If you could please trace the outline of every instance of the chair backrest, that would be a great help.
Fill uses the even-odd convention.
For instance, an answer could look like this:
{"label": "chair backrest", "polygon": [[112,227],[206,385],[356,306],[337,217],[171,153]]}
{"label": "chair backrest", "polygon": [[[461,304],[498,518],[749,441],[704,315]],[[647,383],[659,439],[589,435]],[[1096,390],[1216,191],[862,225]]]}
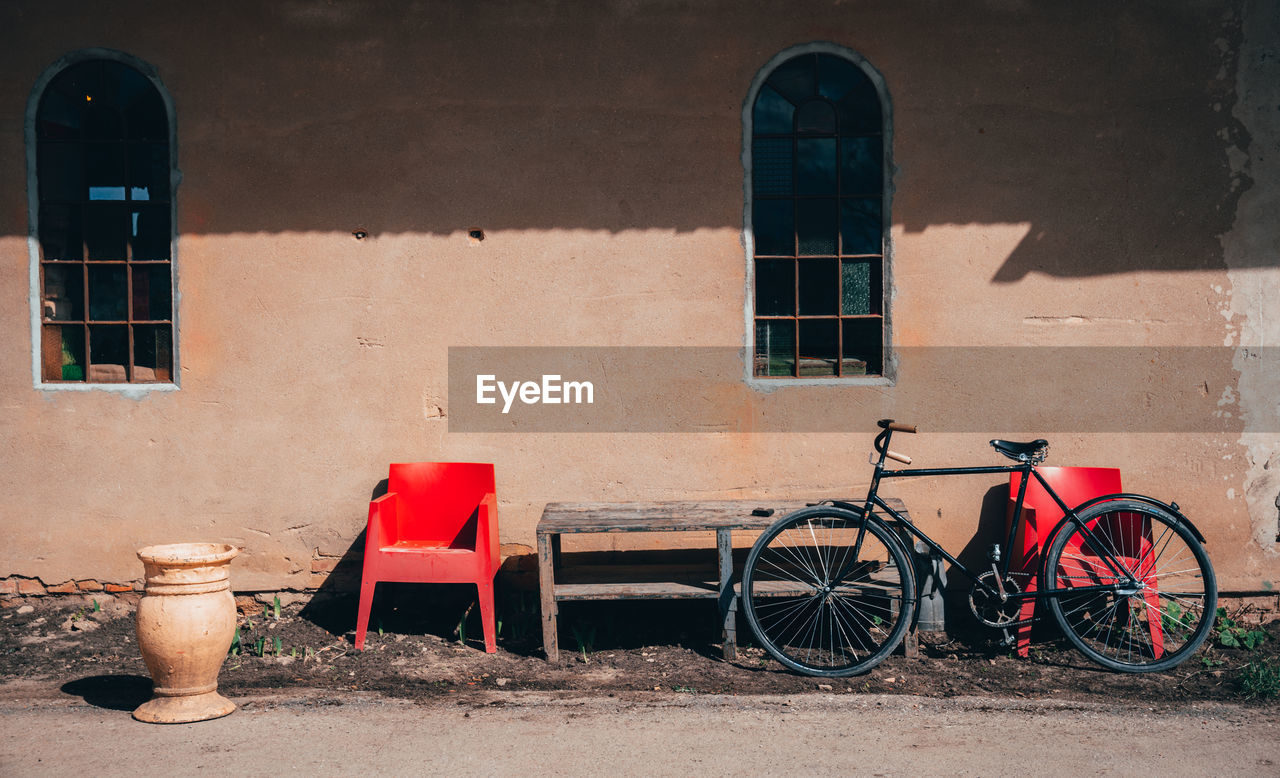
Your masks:
{"label": "chair backrest", "polygon": [[[1116,468],[1082,467],[1061,467],[1049,466],[1036,468],[1063,501],[1072,508],[1094,497],[1122,492],[1120,470]],[[1062,510],[1036,479],[1032,477],[1028,484],[1024,505],[1035,509],[1042,520],[1055,521],[1063,515]],[[1011,503],[1016,500],[1021,477],[1020,473],[1013,473],[1010,479],[1009,499]]]}
{"label": "chair backrest", "polygon": [[495,493],[494,465],[487,463],[392,463],[389,470],[388,491],[398,493],[398,537],[402,540],[429,540],[442,541],[453,547],[475,547],[477,508],[486,497]]}

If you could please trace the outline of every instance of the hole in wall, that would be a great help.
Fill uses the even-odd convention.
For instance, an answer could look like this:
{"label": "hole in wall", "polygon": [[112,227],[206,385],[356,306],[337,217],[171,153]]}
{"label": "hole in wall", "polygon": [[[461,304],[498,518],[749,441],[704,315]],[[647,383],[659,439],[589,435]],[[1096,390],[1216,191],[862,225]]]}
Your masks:
{"label": "hole in wall", "polygon": [[485,239],[486,236],[484,230],[479,228],[468,228],[468,240],[472,245],[476,245]]}
{"label": "hole in wall", "polygon": [[352,230],[353,237],[358,240],[362,240],[369,236],[367,230],[357,228],[359,229]]}

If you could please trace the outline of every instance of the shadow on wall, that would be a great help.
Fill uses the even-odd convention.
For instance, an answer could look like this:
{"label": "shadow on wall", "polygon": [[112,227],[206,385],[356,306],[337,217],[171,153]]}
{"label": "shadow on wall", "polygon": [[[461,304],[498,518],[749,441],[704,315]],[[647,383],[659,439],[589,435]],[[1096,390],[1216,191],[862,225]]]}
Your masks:
{"label": "shadow on wall", "polygon": [[[1206,24],[1200,9],[1098,3],[1033,9],[893,4],[854,13],[818,2],[810,12],[784,15],[723,0],[664,13],[629,12],[614,5],[395,3],[372,1],[331,5],[238,3],[148,8],[149,24],[140,26],[114,6],[76,15],[0,9],[0,27],[23,28],[23,43],[0,53],[0,66],[19,83],[32,84],[50,60],[82,40],[104,40],[155,65],[177,108],[180,233],[368,232],[449,235],[479,225],[492,235],[503,230],[693,230],[742,228],[742,102],[754,75],[778,50],[820,38],[863,53],[886,77],[895,112],[895,220],[910,233],[948,224],[1030,224],[1027,236],[991,280],[1008,284],[1033,272],[1083,277],[1143,269],[1177,271],[1222,267],[1217,236],[1231,227],[1237,198],[1249,182],[1232,177],[1227,152],[1249,142],[1231,117],[1239,23]],[[23,207],[0,208],[0,234],[26,235]],[[20,153],[0,158],[3,180],[22,180]],[[199,23],[201,36],[172,35]]]}

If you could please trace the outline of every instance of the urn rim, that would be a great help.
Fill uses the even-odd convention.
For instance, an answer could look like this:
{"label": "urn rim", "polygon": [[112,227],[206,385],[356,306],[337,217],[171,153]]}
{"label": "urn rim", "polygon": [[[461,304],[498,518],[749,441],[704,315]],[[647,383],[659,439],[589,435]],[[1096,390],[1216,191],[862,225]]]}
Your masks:
{"label": "urn rim", "polygon": [[197,566],[217,564],[230,561],[242,551],[233,545],[224,543],[174,543],[147,546],[137,551],[137,557],[146,564],[162,566]]}

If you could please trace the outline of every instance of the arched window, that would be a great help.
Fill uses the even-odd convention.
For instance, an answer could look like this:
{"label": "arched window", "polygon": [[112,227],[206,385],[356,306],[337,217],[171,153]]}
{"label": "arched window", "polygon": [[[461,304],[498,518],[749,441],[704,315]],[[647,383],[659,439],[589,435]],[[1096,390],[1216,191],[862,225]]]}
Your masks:
{"label": "arched window", "polygon": [[885,338],[884,267],[886,252],[886,119],[877,75],[863,64],[830,49],[807,51],[785,58],[757,79],[747,116],[750,128],[750,187],[749,230],[754,286],[754,377],[843,377],[883,375]]}
{"label": "arched window", "polygon": [[168,104],[155,81],[121,55],[97,57],[85,55],[56,70],[39,91],[34,117],[35,177],[33,212],[38,240],[38,376],[42,384],[171,383],[174,375],[173,235],[171,131]]}

